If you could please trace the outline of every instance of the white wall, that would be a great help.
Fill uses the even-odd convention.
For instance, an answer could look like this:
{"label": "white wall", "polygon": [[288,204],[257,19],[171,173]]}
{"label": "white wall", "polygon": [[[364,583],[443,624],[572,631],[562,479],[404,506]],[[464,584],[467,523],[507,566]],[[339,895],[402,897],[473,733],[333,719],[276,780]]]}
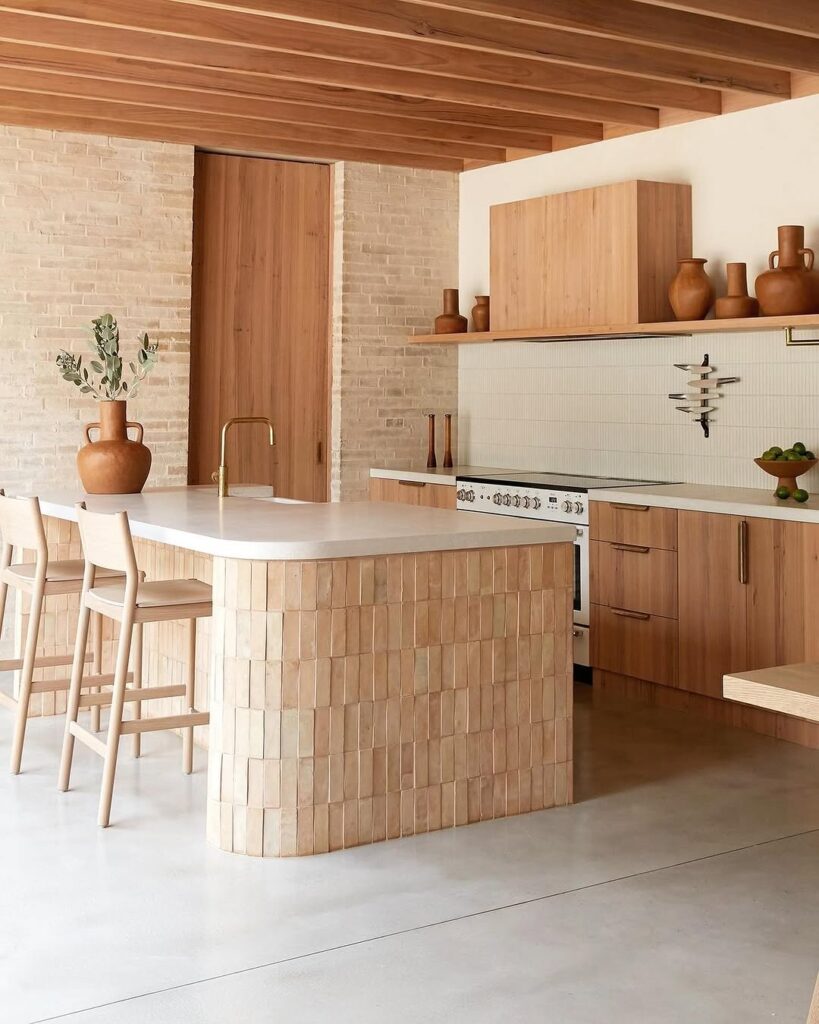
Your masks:
{"label": "white wall", "polygon": [[[768,483],[749,460],[768,445],[801,439],[819,449],[819,347],[786,349],[780,332],[742,335],[707,334],[695,338],[592,341],[560,344],[505,344],[461,347],[459,377],[460,459],[519,468],[548,468],[753,486]],[[464,173],[460,190],[460,282],[463,308],[471,306],[471,297],[489,289],[489,207],[493,204],[635,178],[687,182],[693,186],[694,255],[706,257],[719,289],[725,260],[747,261],[751,285],[776,243],[777,224],[806,224],[807,244],[819,248],[819,95]],[[742,382],[725,387],[709,440],[665,396],[683,388],[686,377],[671,364],[698,360],[707,351],[722,375],[740,375]],[[814,485],[819,491],[819,473],[813,471]]]}

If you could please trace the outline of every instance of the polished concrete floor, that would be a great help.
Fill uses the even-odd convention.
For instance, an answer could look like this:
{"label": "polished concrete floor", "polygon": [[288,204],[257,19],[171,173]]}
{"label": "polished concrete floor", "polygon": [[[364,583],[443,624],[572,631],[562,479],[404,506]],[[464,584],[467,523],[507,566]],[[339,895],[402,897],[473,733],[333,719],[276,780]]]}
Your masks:
{"label": "polished concrete floor", "polygon": [[[583,1024],[803,1024],[819,962],[819,752],[698,722],[685,714],[629,705],[594,707],[582,687],[576,715],[576,796],[575,806],[313,858],[271,862],[237,857],[208,848],[204,841],[204,754],[193,779],[181,776],[176,740],[147,736],[143,760],[121,759],[111,829],[102,832],[94,824],[101,764],[89,751],[78,749],[72,793],[57,794],[55,778],[61,723],[33,721],[22,776],[0,776],[0,1022],[22,1024],[58,1019],[73,1024],[204,1024],[432,1022]],[[9,715],[0,709],[0,753],[6,758],[10,733]]]}

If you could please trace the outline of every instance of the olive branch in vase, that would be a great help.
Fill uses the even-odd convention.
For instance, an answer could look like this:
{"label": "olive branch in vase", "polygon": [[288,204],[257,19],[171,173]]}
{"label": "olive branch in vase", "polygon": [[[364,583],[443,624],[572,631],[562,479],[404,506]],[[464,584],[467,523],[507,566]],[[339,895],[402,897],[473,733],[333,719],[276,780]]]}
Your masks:
{"label": "olive branch in vase", "polygon": [[116,319],[109,313],[105,313],[93,320],[89,330],[92,336],[89,343],[94,356],[86,366],[82,358],[62,349],[57,356],[56,362],[63,379],[75,385],[82,394],[89,394],[99,401],[115,401],[134,397],[145,379],[157,363],[158,342],[151,342],[145,332],[138,335],[139,347],[136,362],[129,362],[128,367],[132,375],[130,382],[123,379],[123,362],[120,352],[119,330]]}

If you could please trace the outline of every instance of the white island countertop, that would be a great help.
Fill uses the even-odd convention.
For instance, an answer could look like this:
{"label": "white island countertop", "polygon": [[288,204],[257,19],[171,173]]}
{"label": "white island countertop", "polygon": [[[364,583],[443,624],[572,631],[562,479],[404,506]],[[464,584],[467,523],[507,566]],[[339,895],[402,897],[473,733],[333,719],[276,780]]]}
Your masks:
{"label": "white island countertop", "polygon": [[213,488],[182,487],[151,490],[135,495],[86,495],[70,490],[40,493],[41,510],[47,516],[68,520],[76,520],[75,504],[82,499],[90,510],[106,512],[128,511],[133,536],[215,556],[264,561],[325,559],[444,550],[471,549],[574,541],[575,527],[491,515],[380,502],[305,503],[269,498],[232,497],[219,500]]}
{"label": "white island countertop", "polygon": [[601,489],[588,492],[589,501],[613,502],[620,504],[644,505],[694,511],[726,514],[756,518],[764,518],[803,522],[819,523],[819,495],[812,495],[806,503],[801,504],[791,499],[781,501],[772,494],[776,481],[771,477],[771,487],[766,489],[728,487],[694,484],[674,484],[637,486],[620,489]]}

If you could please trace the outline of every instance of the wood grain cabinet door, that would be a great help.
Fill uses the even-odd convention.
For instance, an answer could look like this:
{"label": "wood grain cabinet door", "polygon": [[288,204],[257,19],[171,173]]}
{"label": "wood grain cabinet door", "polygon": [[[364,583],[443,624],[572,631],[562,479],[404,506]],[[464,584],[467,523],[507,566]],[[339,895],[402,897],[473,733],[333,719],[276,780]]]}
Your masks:
{"label": "wood grain cabinet door", "polygon": [[747,521],[743,517],[681,510],[678,515],[678,569],[679,661],[678,684],[682,689],[717,697],[722,696],[722,678],[725,673],[748,669],[748,610],[750,541]]}
{"label": "wood grain cabinet door", "polygon": [[369,483],[369,500],[393,502],[436,508],[456,509],[456,487],[451,485],[435,484],[424,482],[409,481],[372,477]]}

